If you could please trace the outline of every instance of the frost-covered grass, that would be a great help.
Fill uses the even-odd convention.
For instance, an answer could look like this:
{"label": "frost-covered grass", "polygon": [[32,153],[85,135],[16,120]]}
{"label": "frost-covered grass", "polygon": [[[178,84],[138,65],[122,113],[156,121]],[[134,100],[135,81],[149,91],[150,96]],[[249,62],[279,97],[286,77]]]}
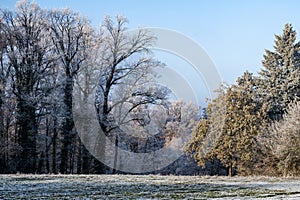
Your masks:
{"label": "frost-covered grass", "polygon": [[0,199],[210,199],[257,199],[300,199],[300,178],[281,178],[259,177],[235,177],[231,178],[227,177],[174,176],[142,175],[0,175]]}

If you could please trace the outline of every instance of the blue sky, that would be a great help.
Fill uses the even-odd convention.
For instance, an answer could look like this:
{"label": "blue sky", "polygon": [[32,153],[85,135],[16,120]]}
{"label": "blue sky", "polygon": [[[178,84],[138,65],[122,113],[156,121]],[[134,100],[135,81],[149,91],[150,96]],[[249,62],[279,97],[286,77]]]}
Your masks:
{"label": "blue sky", "polygon": [[[264,49],[273,49],[274,34],[280,34],[284,24],[288,22],[293,24],[294,28],[300,32],[300,1],[294,0],[263,0],[265,1],[253,0],[242,1],[234,0],[195,0],[191,1],[151,0],[152,1],[130,0],[126,1],[122,0],[115,1],[101,0],[86,1],[72,0],[35,0],[42,8],[55,8],[68,7],[81,13],[91,19],[93,25],[98,26],[106,15],[114,16],[118,14],[126,16],[129,20],[129,28],[144,27],[158,27],[165,28],[177,31],[193,39],[204,49],[214,62],[224,81],[232,84],[246,69],[255,74],[261,67],[261,61],[263,57]],[[8,8],[13,9],[16,1],[8,0],[1,0],[1,8]]]}

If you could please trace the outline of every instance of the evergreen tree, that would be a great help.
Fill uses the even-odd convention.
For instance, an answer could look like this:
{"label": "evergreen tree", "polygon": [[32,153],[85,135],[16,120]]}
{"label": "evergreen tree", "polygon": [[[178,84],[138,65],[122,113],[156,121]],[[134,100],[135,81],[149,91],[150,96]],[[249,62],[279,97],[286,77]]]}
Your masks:
{"label": "evergreen tree", "polygon": [[185,149],[186,153],[190,155],[197,161],[199,166],[206,167],[207,162],[213,161],[217,159],[216,152],[218,142],[222,139],[223,128],[225,124],[226,110],[225,103],[227,86],[222,84],[216,92],[218,96],[214,99],[210,100],[206,109],[204,110],[206,111],[204,116],[197,124],[194,128],[192,132],[192,136],[190,140],[185,144]]}
{"label": "evergreen tree", "polygon": [[222,162],[229,163],[233,167],[237,167],[237,171],[239,174],[248,175],[254,173],[254,165],[258,156],[259,158],[256,137],[264,127],[265,114],[261,109],[261,104],[257,98],[257,90],[255,77],[247,71],[241,77],[237,79],[237,83],[228,88],[226,101],[227,103],[227,110],[226,121],[223,132],[223,137],[220,144],[221,144],[217,151],[217,156]]}
{"label": "evergreen tree", "polygon": [[300,44],[297,42],[296,44],[296,31],[294,31],[291,24],[286,24],[283,30],[283,35],[275,35],[275,42],[274,51],[267,50],[264,56],[264,60],[262,61],[263,69],[259,73],[259,86],[261,98],[266,104],[268,114],[271,120],[277,120],[281,118],[289,103],[296,99],[300,98],[300,89],[299,66],[300,58],[299,54],[300,48]]}
{"label": "evergreen tree", "polygon": [[[225,93],[220,93],[217,99],[215,99],[214,103],[210,103],[208,107],[208,113],[214,112],[219,114],[215,115],[208,114],[208,119],[203,119],[199,122],[197,127],[194,131],[191,141],[187,144],[187,152],[193,155],[200,165],[204,166],[208,160],[219,159],[228,169],[228,175],[232,176],[235,168],[239,174],[253,174],[254,167],[257,156],[258,157],[256,137],[264,126],[264,120],[265,116],[260,109],[262,103],[258,102],[257,93],[257,88],[255,84],[255,79],[252,74],[246,71],[243,76],[237,79],[237,83],[225,88]],[[205,145],[205,141],[209,138],[214,138],[214,140],[210,140],[211,150],[207,155],[202,152],[207,148]],[[217,108],[216,100],[222,103],[221,98],[224,98],[224,102],[226,105],[226,111]],[[223,123],[215,118],[221,115],[220,111],[225,112],[225,120]],[[215,135],[211,126],[215,125],[218,124],[220,128],[216,129],[219,134]]]}
{"label": "evergreen tree", "polygon": [[234,169],[236,169],[238,174],[252,174],[251,170],[255,159],[255,151],[257,146],[256,144],[255,137],[259,132],[261,125],[261,120],[262,116],[260,115],[259,104],[256,99],[256,93],[255,80],[251,73],[250,74],[247,70],[242,77],[238,78],[236,83],[227,88],[226,93],[226,118],[220,137],[215,146],[212,154],[222,162],[228,169],[228,175],[234,175]]}
{"label": "evergreen tree", "polygon": [[208,119],[202,118],[193,129],[192,136],[190,140],[185,146],[185,150],[187,154],[189,154],[196,160],[198,165],[204,167],[207,161],[210,160],[209,156],[204,156],[203,151],[203,143],[208,133],[209,124],[208,123]]}

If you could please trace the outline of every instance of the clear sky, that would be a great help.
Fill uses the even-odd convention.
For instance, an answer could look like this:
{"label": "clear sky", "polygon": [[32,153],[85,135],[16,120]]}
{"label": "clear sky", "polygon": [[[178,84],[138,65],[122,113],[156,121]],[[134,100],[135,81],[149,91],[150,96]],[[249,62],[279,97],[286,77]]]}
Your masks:
{"label": "clear sky", "polygon": [[[300,33],[300,1],[294,0],[225,0],[189,0],[185,1],[173,0],[126,0],[128,1],[120,0],[115,1],[101,0],[34,0],[43,8],[57,8],[68,7],[81,13],[91,19],[93,25],[98,26],[106,15],[114,16],[118,14],[126,16],[129,20],[129,28],[144,27],[158,27],[165,28],[177,31],[193,39],[204,49],[214,62],[224,81],[231,83],[247,69],[251,72],[256,73],[261,67],[261,61],[263,57],[264,49],[273,49],[274,34],[280,34],[285,23],[292,23],[295,29]],[[0,0],[1,4],[1,8],[8,8],[13,9],[16,1],[8,0]]]}

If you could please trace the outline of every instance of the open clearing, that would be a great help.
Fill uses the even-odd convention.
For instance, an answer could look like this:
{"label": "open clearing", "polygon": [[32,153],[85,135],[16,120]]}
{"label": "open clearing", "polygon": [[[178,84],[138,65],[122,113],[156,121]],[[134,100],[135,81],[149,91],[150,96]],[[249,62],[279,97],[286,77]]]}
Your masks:
{"label": "open clearing", "polygon": [[296,199],[300,199],[300,178],[285,178],[263,177],[237,177],[195,176],[170,176],[148,175],[0,175],[0,199]]}

